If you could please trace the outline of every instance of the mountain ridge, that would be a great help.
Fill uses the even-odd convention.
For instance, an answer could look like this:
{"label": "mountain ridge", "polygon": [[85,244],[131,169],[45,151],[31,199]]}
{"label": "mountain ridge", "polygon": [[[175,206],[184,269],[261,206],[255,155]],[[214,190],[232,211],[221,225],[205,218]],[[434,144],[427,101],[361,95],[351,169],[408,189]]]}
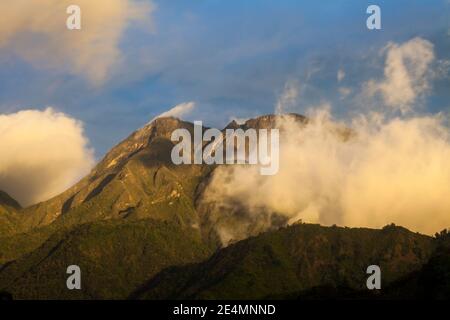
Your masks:
{"label": "mountain ridge", "polygon": [[[135,131],[111,149],[94,167],[89,174],[74,185],[60,194],[48,200],[23,209],[23,217],[25,221],[24,226],[20,229],[25,231],[31,228],[42,226],[49,224],[59,217],[87,200],[95,194],[95,187],[103,188],[105,184],[108,184],[115,174],[134,156],[149,146],[156,138],[162,138],[170,142],[170,136],[173,130],[180,128],[186,129],[193,134],[193,123],[188,122],[172,117],[165,117],[155,119],[141,128]],[[296,121],[303,123],[307,123],[307,118],[301,115],[295,114],[288,114],[284,115],[264,115],[248,120],[243,124],[237,126],[236,128],[247,129],[274,128],[276,125],[276,120],[282,117],[291,117]]]}

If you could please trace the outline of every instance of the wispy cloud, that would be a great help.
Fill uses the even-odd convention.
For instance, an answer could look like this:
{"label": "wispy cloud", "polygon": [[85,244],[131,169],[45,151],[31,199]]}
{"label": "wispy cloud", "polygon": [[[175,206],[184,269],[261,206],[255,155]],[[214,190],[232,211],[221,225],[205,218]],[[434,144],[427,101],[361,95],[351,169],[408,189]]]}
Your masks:
{"label": "wispy cloud", "polygon": [[337,81],[340,82],[345,78],[346,74],[344,70],[343,69],[339,69],[337,73]]}
{"label": "wispy cloud", "polygon": [[152,121],[155,119],[163,117],[173,117],[180,118],[190,113],[194,110],[195,106],[195,102],[186,102],[178,104],[169,110],[164,112],[152,119]]}
{"label": "wispy cloud", "polygon": [[365,85],[365,93],[369,96],[373,96],[379,92],[385,105],[395,110],[399,110],[403,113],[409,111],[418,98],[422,96],[429,90],[432,73],[429,72],[429,67],[435,58],[433,50],[433,44],[426,40],[418,37],[401,44],[391,43],[383,50],[387,50],[384,71],[384,78],[380,80],[369,80]]}
{"label": "wispy cloud", "polygon": [[281,114],[286,113],[288,110],[296,105],[299,94],[299,85],[297,80],[291,79],[286,82],[284,88],[282,92],[278,98],[275,108],[275,114]]}

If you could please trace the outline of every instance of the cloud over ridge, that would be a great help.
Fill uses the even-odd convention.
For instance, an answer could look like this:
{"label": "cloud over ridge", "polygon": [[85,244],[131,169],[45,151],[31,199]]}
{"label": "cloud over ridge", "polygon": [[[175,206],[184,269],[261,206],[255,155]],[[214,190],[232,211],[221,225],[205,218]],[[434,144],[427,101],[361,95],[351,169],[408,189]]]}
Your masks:
{"label": "cloud over ridge", "polygon": [[[427,234],[432,234],[450,226],[450,164],[450,135],[439,116],[386,119],[381,115],[363,116],[354,119],[351,130],[354,134],[348,137],[339,133],[342,126],[332,120],[328,110],[317,111],[311,116],[309,124],[304,127],[287,119],[281,119],[278,124],[283,132],[280,142],[280,168],[278,174],[268,177],[259,175],[257,169],[251,166],[225,166],[217,168],[205,196],[205,202],[215,203],[220,207],[231,208],[237,204],[245,208],[250,217],[267,212],[276,213],[288,219],[289,223],[299,221],[329,225],[336,224],[344,226],[380,228],[391,222]],[[230,234],[229,238],[244,238],[230,229],[219,232]]]}

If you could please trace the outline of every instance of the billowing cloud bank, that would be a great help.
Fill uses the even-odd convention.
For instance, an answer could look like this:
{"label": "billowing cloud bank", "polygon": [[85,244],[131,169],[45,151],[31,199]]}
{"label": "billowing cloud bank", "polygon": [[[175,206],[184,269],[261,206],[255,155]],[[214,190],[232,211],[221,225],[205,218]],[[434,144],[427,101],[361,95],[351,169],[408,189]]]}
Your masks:
{"label": "billowing cloud bank", "polygon": [[[0,10],[2,17],[0,24],[0,50],[17,54],[35,66],[53,68],[85,77],[95,84],[100,84],[107,78],[108,72],[121,57],[119,42],[126,28],[131,22],[148,20],[153,7],[151,1],[141,2],[130,0],[79,0],[75,1],[67,0],[18,0],[14,1],[0,1]],[[81,8],[81,30],[68,31],[66,27],[66,20],[69,16],[66,12],[67,7],[76,3]]]}
{"label": "billowing cloud bank", "polygon": [[0,115],[0,190],[6,191],[23,205],[27,205],[45,200],[63,191],[89,171],[94,163],[93,151],[88,148],[88,140],[84,137],[82,123],[62,113],[57,112],[50,107],[43,111],[35,110],[26,110],[6,115]]}
{"label": "billowing cloud bank", "polygon": [[[390,44],[386,53],[385,79],[368,81],[362,90],[368,86],[382,94],[384,104],[377,109],[366,112],[366,108],[361,108],[361,113],[343,123],[338,123],[332,119],[329,103],[315,109],[309,114],[310,122],[305,127],[285,117],[280,119],[278,125],[282,130],[280,145],[280,169],[276,176],[260,176],[256,167],[248,166],[224,166],[217,168],[204,196],[205,202],[214,203],[226,213],[237,206],[245,208],[249,223],[259,214],[263,220],[269,213],[283,216],[289,224],[299,220],[327,225],[358,226],[379,228],[390,223],[401,225],[415,231],[432,234],[450,226],[450,133],[442,115],[418,115],[412,108],[420,97],[430,90],[430,79],[427,75],[434,59],[431,42],[418,38],[402,44]],[[244,239],[243,228],[222,227],[218,231],[226,244],[231,239]],[[276,111],[282,110],[284,103],[277,102]],[[402,112],[392,117],[392,108]],[[266,227],[270,227],[270,218]]]}
{"label": "billowing cloud bank", "polygon": [[354,121],[352,127],[354,134],[347,138],[333,129],[336,125],[330,118],[328,111],[323,110],[311,118],[311,123],[304,128],[288,119],[281,120],[279,125],[284,131],[280,149],[280,169],[277,175],[268,177],[260,175],[257,167],[223,166],[217,169],[206,195],[206,201],[214,201],[223,206],[234,206],[238,203],[247,209],[251,216],[260,212],[271,212],[283,215],[292,223],[299,220],[327,225],[381,227],[391,222],[418,231],[430,234],[450,226],[450,135],[438,117],[421,117],[386,120],[380,117],[362,117]]}

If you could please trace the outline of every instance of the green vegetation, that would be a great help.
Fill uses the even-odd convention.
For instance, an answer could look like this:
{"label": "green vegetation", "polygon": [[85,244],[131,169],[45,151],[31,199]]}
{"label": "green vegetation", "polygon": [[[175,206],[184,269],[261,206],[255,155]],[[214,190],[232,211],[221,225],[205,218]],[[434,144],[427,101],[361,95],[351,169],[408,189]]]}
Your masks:
{"label": "green vegetation", "polygon": [[[82,225],[69,231],[60,231],[54,234],[38,249],[18,260],[5,265],[0,272],[0,288],[11,293],[15,299],[116,299],[125,298],[145,280],[153,276],[164,268],[175,265],[181,265],[200,261],[208,257],[214,249],[204,244],[198,232],[193,229],[185,229],[174,224],[146,219],[138,221],[124,222],[113,220]],[[80,266],[82,273],[82,290],[69,291],[66,287],[67,267],[73,264]]]}
{"label": "green vegetation", "polygon": [[207,261],[194,265],[166,270],[144,285],[132,295],[133,298],[152,299],[178,298],[201,299],[257,299],[275,297],[311,289],[319,286],[344,287],[359,290],[365,289],[367,265],[378,264],[383,271],[383,284],[391,283],[420,268],[429,258],[433,250],[433,242],[432,238],[413,233],[399,227],[390,227],[382,230],[342,228],[303,224],[297,225],[266,233],[237,243],[219,251]]}

